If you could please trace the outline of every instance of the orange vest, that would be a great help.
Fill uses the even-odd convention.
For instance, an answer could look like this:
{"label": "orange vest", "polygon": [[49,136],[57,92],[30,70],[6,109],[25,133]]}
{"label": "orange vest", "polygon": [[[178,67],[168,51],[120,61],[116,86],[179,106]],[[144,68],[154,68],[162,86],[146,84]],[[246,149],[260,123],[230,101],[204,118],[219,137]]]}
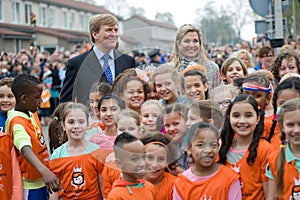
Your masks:
{"label": "orange vest", "polygon": [[[300,179],[298,170],[295,165],[295,160],[293,160],[293,161],[289,163],[285,162],[284,167],[284,176],[283,193],[281,197],[277,199],[282,200],[297,199],[295,198],[291,198],[294,197],[294,194],[299,194],[300,188]],[[275,182],[277,182],[277,169],[276,171],[277,165],[277,159],[280,151],[276,151],[271,153],[268,158],[269,164],[270,169],[275,179]]]}
{"label": "orange vest", "polygon": [[274,151],[274,147],[265,140],[261,139],[257,148],[257,156],[254,163],[250,166],[247,162],[247,158],[249,154],[248,150],[244,155],[237,163],[233,164],[232,164],[227,161],[226,162],[226,166],[230,167],[240,174],[240,180],[241,184],[242,196],[243,200],[250,199],[248,200],[259,199],[264,199],[263,182],[267,181],[268,179],[265,174],[265,172],[267,161],[267,155]]}
{"label": "orange vest", "polygon": [[175,181],[175,186],[176,190],[181,197],[181,198],[185,200],[190,199],[204,199],[205,196],[208,199],[223,199],[221,200],[227,199],[229,191],[232,185],[238,180],[239,176],[238,174],[222,165],[220,165],[220,168],[218,172],[212,177],[206,180],[205,180],[198,182],[193,182],[183,175],[181,174],[178,175],[176,180]]}
{"label": "orange vest", "polygon": [[[49,163],[49,157],[46,144],[40,123],[37,113],[33,113],[34,118],[36,123],[36,126],[32,123],[30,119],[28,119],[18,116],[12,118],[9,125],[9,133],[13,138],[13,129],[14,125],[18,124],[24,127],[24,128],[31,139],[32,149],[33,152],[43,164],[47,167],[48,167]],[[42,177],[41,176],[41,175],[35,167],[34,167],[28,162],[20,151],[17,151],[17,155],[20,165],[21,173],[24,178],[31,180],[35,180]]]}
{"label": "orange vest", "polygon": [[63,199],[76,199],[74,198],[83,199],[99,199],[99,184],[98,177],[101,173],[104,165],[100,162],[91,154],[85,154],[77,156],[58,158],[50,161],[50,168],[53,173],[59,178],[63,189],[63,191],[59,191],[59,196]]}

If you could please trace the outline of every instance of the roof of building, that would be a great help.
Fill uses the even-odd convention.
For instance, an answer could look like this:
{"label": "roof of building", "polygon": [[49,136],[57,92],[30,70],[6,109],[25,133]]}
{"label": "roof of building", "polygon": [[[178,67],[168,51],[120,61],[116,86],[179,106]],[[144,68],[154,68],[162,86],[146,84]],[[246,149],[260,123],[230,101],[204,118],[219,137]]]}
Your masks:
{"label": "roof of building", "polygon": [[70,0],[43,0],[43,2],[50,5],[54,5],[59,7],[60,6],[74,9],[82,11],[83,10],[90,12],[94,12],[96,14],[110,14],[114,15],[115,14],[106,9],[102,6],[100,6],[92,4],[82,2],[78,1]]}
{"label": "roof of building", "polygon": [[153,20],[151,20],[139,15],[135,15],[133,16],[128,19],[124,20],[125,21],[132,20],[130,19],[136,18],[145,22],[146,23],[147,23],[153,26],[156,26],[169,29],[175,30],[179,29],[176,26],[166,23]]}

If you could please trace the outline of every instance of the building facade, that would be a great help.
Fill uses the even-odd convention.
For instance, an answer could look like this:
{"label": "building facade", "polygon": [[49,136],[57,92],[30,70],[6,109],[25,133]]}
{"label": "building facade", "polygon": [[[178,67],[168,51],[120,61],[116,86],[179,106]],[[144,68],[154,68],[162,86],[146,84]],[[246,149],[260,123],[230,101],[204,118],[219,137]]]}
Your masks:
{"label": "building facade", "polygon": [[[82,45],[89,40],[88,27],[88,22],[90,17],[96,14],[105,13],[114,14],[103,7],[81,1],[67,0],[0,0],[0,51],[14,52],[15,53],[23,49],[32,46],[36,46],[42,51],[46,50],[51,53],[55,50],[69,50],[75,45]],[[146,48],[159,47],[165,49],[170,50],[174,47],[175,36],[177,28],[173,26],[150,20],[140,16],[134,16],[127,20],[120,20],[120,48],[127,51]]]}

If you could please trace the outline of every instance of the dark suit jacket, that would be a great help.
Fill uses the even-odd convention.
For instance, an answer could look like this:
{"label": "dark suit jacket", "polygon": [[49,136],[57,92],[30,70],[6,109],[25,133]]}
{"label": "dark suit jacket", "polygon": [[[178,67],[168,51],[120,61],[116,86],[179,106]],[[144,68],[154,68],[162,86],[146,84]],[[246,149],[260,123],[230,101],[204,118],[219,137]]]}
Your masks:
{"label": "dark suit jacket", "polygon": [[[90,88],[95,81],[107,82],[105,74],[103,71],[102,67],[93,50],[91,50],[75,57],[67,61],[66,79],[65,78],[60,96],[60,103],[70,101],[75,101],[87,105],[89,98],[89,94]],[[115,75],[117,76],[126,69],[135,67],[135,62],[134,58],[128,55],[120,53],[119,51],[114,50]]]}

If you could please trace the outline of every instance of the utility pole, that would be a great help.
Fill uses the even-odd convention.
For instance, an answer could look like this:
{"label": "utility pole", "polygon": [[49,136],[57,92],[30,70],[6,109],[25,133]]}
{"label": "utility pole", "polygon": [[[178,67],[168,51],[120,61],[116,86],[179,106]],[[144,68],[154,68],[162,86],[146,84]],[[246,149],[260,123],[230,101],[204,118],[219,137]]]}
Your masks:
{"label": "utility pole", "polygon": [[274,7],[275,23],[275,39],[282,39],[284,38],[283,31],[283,22],[282,5],[282,0],[274,0]]}

